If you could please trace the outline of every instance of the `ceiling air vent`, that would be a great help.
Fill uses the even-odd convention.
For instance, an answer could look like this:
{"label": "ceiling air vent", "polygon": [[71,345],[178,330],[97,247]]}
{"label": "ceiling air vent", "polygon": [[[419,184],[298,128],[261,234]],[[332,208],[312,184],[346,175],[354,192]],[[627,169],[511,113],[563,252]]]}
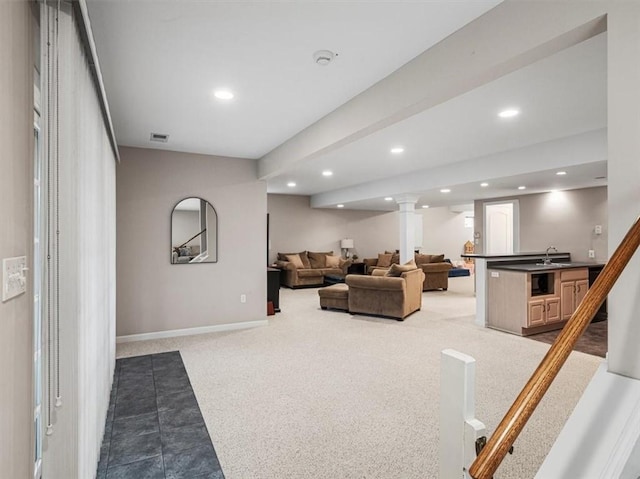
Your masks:
{"label": "ceiling air vent", "polygon": [[168,142],[169,134],[152,133],[151,132],[150,139],[151,141],[167,143]]}

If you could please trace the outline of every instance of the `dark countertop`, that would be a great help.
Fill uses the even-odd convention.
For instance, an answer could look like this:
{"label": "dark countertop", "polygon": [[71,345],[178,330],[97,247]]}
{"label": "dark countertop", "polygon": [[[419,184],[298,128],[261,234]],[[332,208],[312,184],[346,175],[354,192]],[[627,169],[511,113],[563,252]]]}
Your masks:
{"label": "dark countertop", "polygon": [[[462,254],[461,257],[468,258],[474,258],[497,259],[509,259],[525,257],[533,257],[544,258],[548,254],[544,251],[540,252],[524,252],[508,254]],[[553,258],[562,256],[563,257],[569,257],[571,253],[565,252],[553,252],[549,253],[549,257]]]}
{"label": "dark countertop", "polygon": [[586,268],[601,267],[605,264],[593,262],[560,262],[559,264],[545,265],[539,265],[535,263],[507,264],[503,265],[498,263],[490,266],[489,269],[507,270],[525,272],[535,272],[582,268]]}

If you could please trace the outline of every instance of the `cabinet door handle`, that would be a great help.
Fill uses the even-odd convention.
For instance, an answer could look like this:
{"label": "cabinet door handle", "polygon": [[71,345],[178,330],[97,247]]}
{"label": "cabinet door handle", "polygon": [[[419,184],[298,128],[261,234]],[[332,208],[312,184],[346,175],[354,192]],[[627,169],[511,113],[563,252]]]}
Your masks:
{"label": "cabinet door handle", "polygon": [[581,288],[580,285],[577,285],[577,293],[580,293]]}

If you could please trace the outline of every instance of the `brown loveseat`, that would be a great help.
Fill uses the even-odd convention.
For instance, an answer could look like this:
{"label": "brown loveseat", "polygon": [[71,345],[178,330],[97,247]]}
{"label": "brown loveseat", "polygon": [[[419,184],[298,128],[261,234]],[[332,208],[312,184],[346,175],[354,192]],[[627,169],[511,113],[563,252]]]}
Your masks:
{"label": "brown loveseat", "polygon": [[400,273],[398,277],[385,276],[385,271],[381,270],[374,271],[371,275],[346,275],[346,283],[349,287],[348,298],[349,312],[353,314],[357,313],[378,315],[390,317],[402,320],[411,313],[421,309],[422,295],[422,285],[425,277],[422,269],[416,269]]}
{"label": "brown loveseat", "polygon": [[[425,274],[422,291],[428,291],[441,289],[448,290],[448,273],[452,266],[450,263],[444,261],[444,255],[415,254],[414,259],[417,265]],[[373,271],[378,270],[386,271],[391,265],[399,263],[399,254],[387,252],[378,255],[378,258],[366,258],[362,261],[366,264],[366,273],[371,275]]]}
{"label": "brown loveseat", "polygon": [[275,266],[281,270],[280,279],[281,285],[291,288],[318,286],[322,286],[325,280],[325,276],[344,277],[351,260],[345,260],[338,256],[333,255],[333,251],[323,252],[316,252],[305,251],[298,253],[278,253],[278,260]]}

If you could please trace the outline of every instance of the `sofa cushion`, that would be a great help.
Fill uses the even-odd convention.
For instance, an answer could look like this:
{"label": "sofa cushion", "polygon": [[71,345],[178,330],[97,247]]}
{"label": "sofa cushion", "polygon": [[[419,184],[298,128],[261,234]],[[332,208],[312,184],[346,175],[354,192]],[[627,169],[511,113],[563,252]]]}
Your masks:
{"label": "sofa cushion", "polygon": [[441,255],[431,255],[430,263],[439,263],[444,262],[444,254],[439,254]]}
{"label": "sofa cushion", "polygon": [[341,269],[337,268],[331,268],[327,267],[325,268],[313,269],[311,270],[319,273],[317,274],[326,275],[343,275],[343,271]]}
{"label": "sofa cushion", "polygon": [[308,251],[308,255],[310,263],[310,267],[315,269],[322,268],[326,267],[326,255],[332,255],[334,251],[322,252],[314,252]]}
{"label": "sofa cushion", "polygon": [[390,266],[391,265],[391,261],[393,254],[391,253],[386,253],[384,254],[380,253],[379,255],[378,253],[378,260],[376,266],[385,268]]}
{"label": "sofa cushion", "polygon": [[416,253],[414,258],[417,265],[425,264],[429,263],[431,259],[431,255],[427,254],[424,254]]}
{"label": "sofa cushion", "polygon": [[304,265],[299,255],[300,254],[288,254],[287,256],[286,254],[287,261],[291,262],[295,267],[299,269],[303,269]]}
{"label": "sofa cushion", "polygon": [[341,258],[340,256],[332,255],[326,255],[325,258],[325,266],[329,268],[338,268],[341,266],[340,263]]}
{"label": "sofa cushion", "polygon": [[302,262],[304,268],[311,268],[307,254],[307,251],[303,251],[299,253],[278,253],[276,258],[280,261],[289,261],[287,258],[288,255],[293,255],[298,254]]}
{"label": "sofa cushion", "polygon": [[403,265],[392,264],[388,271],[386,272],[385,276],[392,277],[400,277],[404,272],[411,271],[417,269],[416,262],[412,259]]}
{"label": "sofa cushion", "polygon": [[299,269],[297,272],[298,277],[301,278],[312,278],[310,277],[322,278],[323,274],[321,270],[317,269]]}

